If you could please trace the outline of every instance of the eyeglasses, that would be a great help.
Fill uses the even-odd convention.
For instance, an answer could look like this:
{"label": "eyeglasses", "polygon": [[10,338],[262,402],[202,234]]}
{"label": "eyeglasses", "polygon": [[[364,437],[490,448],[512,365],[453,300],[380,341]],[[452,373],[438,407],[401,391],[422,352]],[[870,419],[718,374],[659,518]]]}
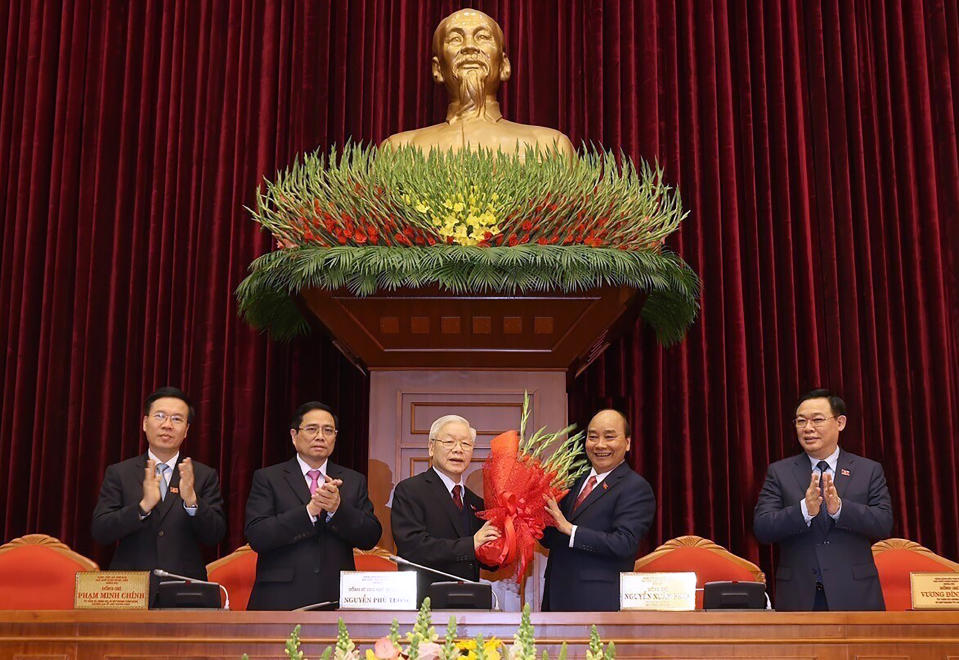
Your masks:
{"label": "eyeglasses", "polygon": [[327,426],[309,425],[304,427],[298,427],[298,430],[302,431],[309,436],[315,437],[320,434],[328,438],[336,437],[337,431],[333,426]]}
{"label": "eyeglasses", "polygon": [[437,439],[435,438],[431,440],[437,443],[445,449],[450,450],[459,445],[463,450],[472,450],[474,447],[474,443],[469,440],[456,440],[449,438]]}
{"label": "eyeglasses", "polygon": [[811,422],[814,428],[821,429],[829,419],[833,419],[837,416],[824,417],[820,416],[809,419],[802,417],[798,417],[793,420],[793,422],[797,430],[801,430],[805,428],[807,424]]}
{"label": "eyeglasses", "polygon": [[178,426],[183,424],[188,420],[179,414],[169,415],[164,412],[159,411],[152,414],[151,416],[157,423],[162,424],[168,420],[174,425]]}

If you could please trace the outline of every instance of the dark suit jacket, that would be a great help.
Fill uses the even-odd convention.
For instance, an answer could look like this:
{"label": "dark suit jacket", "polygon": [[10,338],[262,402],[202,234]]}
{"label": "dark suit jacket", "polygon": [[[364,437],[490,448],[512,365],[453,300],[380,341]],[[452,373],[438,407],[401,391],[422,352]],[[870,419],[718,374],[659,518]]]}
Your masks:
{"label": "dark suit jacket", "polygon": [[[483,500],[467,488],[464,495],[464,512],[459,511],[438,474],[432,468],[422,473],[399,482],[393,493],[391,520],[392,531],[398,554],[405,559],[471,580],[478,580],[480,567],[474,553],[473,536],[485,522],[474,515],[484,508]],[[431,583],[450,579],[420,570],[418,574],[418,596],[421,601]]]}
{"label": "dark suit jacket", "polygon": [[327,476],[341,479],[340,505],[330,521],[323,511],[314,525],[305,509],[311,495],[295,456],[289,461],[258,470],[254,474],[246,509],[245,534],[251,546],[258,554],[256,577],[248,605],[251,610],[289,610],[318,602],[339,600],[340,570],[354,570],[353,548],[370,549],[377,543],[382,531],[368,496],[366,480],[361,473],[327,462]]}
{"label": "dark suit jacket", "polygon": [[[871,541],[888,537],[893,525],[891,502],[882,467],[877,462],[840,450],[834,482],[842,502],[839,521],[825,520],[806,525],[800,506],[810,482],[812,471],[810,460],[805,453],[773,463],[769,468],[754,511],[754,534],[761,543],[779,543],[780,554],[776,575],[775,606],[777,610],[813,610],[818,568],[821,572],[826,597],[830,610],[884,610],[884,601],[871,549]],[[819,516],[829,518],[823,503]]]}
{"label": "dark suit jacket", "polygon": [[[216,470],[194,460],[193,464],[198,508],[195,516],[189,516],[178,493],[173,492],[179,485],[179,470],[173,470],[167,495],[144,520],[140,519],[138,505],[143,495],[143,482],[147,458],[144,454],[107,467],[91,525],[92,536],[100,544],[119,542],[109,567],[113,570],[151,570],[156,568],[205,580],[207,575],[200,545],[215,546],[223,537],[227,528]],[[184,458],[181,451],[177,464]]]}
{"label": "dark suit jacket", "polygon": [[619,592],[620,572],[632,571],[640,541],[650,528],[655,514],[655,498],[649,483],[624,462],[617,467],[596,487],[573,514],[573,505],[588,475],[580,477],[559,505],[568,521],[577,526],[573,548],[569,548],[569,537],[550,525],[545,529],[542,542],[550,551],[546,569],[542,611],[617,611],[620,605]]}

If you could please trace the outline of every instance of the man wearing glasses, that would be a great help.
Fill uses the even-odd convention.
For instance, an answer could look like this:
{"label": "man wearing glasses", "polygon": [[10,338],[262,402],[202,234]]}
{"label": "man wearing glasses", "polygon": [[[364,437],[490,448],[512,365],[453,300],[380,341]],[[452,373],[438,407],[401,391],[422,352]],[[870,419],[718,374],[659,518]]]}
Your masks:
{"label": "man wearing glasses", "polygon": [[355,570],[352,548],[370,549],[378,542],[382,529],[368,496],[366,480],[361,474],[328,461],[337,438],[337,419],[332,409],[323,403],[312,401],[302,405],[295,411],[289,431],[297,454],[286,462],[258,470],[254,474],[246,509],[245,535],[258,555],[256,575],[248,606],[252,610],[289,610],[339,599],[340,570]]}
{"label": "man wearing glasses", "polygon": [[760,542],[780,544],[780,558],[776,573],[776,610],[884,610],[884,601],[871,549],[872,541],[887,537],[893,526],[891,502],[882,467],[875,461],[838,449],[839,434],[846,426],[846,407],[842,399],[823,389],[816,389],[800,397],[793,423],[803,454],[770,464],[754,513],[754,534]]}
{"label": "man wearing glasses", "polygon": [[[485,523],[475,515],[484,508],[483,500],[465,486],[464,474],[470,464],[475,444],[476,432],[465,418],[455,415],[446,415],[436,420],[430,428],[428,449],[432,467],[424,472],[401,481],[395,487],[392,503],[391,526],[398,553],[404,559],[471,580],[478,581],[480,566],[474,552],[484,543],[500,537],[500,531],[489,522]],[[449,579],[420,570],[418,574],[418,599],[422,601],[431,583]]]}
{"label": "man wearing glasses", "polygon": [[119,542],[109,567],[113,570],[151,570],[156,568],[204,580],[207,576],[200,545],[214,546],[224,537],[226,525],[216,470],[182,455],[180,449],[195,416],[195,410],[185,394],[175,387],[163,387],[152,393],[144,402],[142,425],[149,446],[146,453],[107,467],[91,523],[92,536],[100,544]]}

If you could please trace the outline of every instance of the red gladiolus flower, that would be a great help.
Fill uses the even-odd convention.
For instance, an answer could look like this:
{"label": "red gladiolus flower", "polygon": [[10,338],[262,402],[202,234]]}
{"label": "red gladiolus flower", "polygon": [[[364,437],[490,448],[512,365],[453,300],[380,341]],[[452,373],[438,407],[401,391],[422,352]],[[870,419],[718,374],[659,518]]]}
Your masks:
{"label": "red gladiolus flower", "polygon": [[533,226],[533,225],[532,221],[528,220],[527,220],[522,223],[522,229],[526,231],[528,231],[532,230]]}
{"label": "red gladiolus flower", "polygon": [[495,237],[495,244],[498,246],[502,245],[504,241],[504,237],[503,235],[499,235]]}
{"label": "red gladiolus flower", "polygon": [[508,243],[511,247],[517,245],[519,241],[515,235],[510,235],[508,239]]}
{"label": "red gladiolus flower", "polygon": [[555,212],[558,208],[557,204],[553,203],[549,205],[550,211]]}
{"label": "red gladiolus flower", "polygon": [[431,236],[426,237],[428,245],[433,246],[436,244],[436,240]]}
{"label": "red gladiolus flower", "polygon": [[550,242],[544,237],[539,237],[536,242],[540,245],[546,245]]}
{"label": "red gladiolus flower", "polygon": [[403,229],[403,233],[406,237],[411,238],[415,237],[414,236],[414,231],[412,227],[408,226]]}
{"label": "red gladiolus flower", "polygon": [[346,244],[347,242],[347,238],[346,236],[341,234],[337,238],[340,244]]}
{"label": "red gladiolus flower", "polygon": [[482,240],[477,243],[478,248],[479,247],[484,247],[482,248],[490,247],[490,243],[486,240]]}
{"label": "red gladiolus flower", "polygon": [[487,241],[493,237],[492,233],[488,231],[485,231],[483,235],[485,241],[486,239]]}
{"label": "red gladiolus flower", "polygon": [[401,233],[397,232],[394,237],[397,242],[404,245],[409,246],[413,245],[408,237]]}
{"label": "red gladiolus flower", "polygon": [[360,230],[357,230],[353,237],[353,239],[356,243],[361,245],[366,243],[368,238],[366,234]]}
{"label": "red gladiolus flower", "polygon": [[425,242],[423,237],[421,234],[417,234],[415,238],[415,243],[418,245],[424,245]]}
{"label": "red gladiolus flower", "polygon": [[447,236],[446,239],[446,243],[451,245],[454,241],[452,236]]}
{"label": "red gladiolus flower", "polygon": [[520,240],[520,243],[525,244],[529,242],[530,238],[529,234],[524,234]]}

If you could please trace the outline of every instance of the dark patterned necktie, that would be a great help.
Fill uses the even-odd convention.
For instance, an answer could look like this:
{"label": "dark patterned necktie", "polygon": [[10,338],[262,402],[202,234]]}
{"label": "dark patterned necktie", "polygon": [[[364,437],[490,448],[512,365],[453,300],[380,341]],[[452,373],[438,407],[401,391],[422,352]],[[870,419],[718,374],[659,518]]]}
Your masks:
{"label": "dark patterned necktie", "polygon": [[463,511],[462,487],[458,484],[453,487],[452,492],[453,499],[454,503],[459,511]]}

